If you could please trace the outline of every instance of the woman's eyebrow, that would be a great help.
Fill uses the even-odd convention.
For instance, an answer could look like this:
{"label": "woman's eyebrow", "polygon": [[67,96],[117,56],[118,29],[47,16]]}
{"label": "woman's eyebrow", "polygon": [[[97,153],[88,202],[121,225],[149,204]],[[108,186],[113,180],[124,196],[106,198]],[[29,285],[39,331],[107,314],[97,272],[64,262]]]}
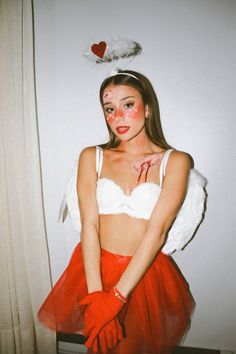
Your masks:
{"label": "woman's eyebrow", "polygon": [[131,96],[127,96],[120,99],[120,101],[130,98],[137,98],[135,96],[129,95]]}
{"label": "woman's eyebrow", "polygon": [[[135,96],[129,95],[131,96],[126,96],[121,98],[120,101],[127,100],[125,99],[132,98],[137,98]],[[110,101],[106,102],[103,103],[104,106],[110,104],[112,104],[112,102]]]}

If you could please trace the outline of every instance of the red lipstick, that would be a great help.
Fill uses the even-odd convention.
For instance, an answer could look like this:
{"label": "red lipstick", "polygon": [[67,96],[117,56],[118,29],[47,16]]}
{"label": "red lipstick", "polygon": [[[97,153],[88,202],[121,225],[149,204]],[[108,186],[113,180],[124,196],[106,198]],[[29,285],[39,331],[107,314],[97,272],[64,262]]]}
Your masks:
{"label": "red lipstick", "polygon": [[118,134],[122,134],[126,133],[129,129],[131,127],[127,126],[118,126],[120,127],[116,127],[116,132],[117,130]]}

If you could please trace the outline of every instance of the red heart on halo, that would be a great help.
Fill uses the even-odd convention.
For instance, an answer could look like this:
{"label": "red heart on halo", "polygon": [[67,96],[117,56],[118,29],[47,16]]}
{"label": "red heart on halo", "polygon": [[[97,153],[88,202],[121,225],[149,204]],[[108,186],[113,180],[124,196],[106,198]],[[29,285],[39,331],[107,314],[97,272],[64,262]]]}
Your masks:
{"label": "red heart on halo", "polygon": [[103,58],[104,54],[106,50],[107,45],[104,41],[100,41],[102,42],[99,42],[99,44],[93,44],[91,47],[91,51],[96,55],[101,58]]}

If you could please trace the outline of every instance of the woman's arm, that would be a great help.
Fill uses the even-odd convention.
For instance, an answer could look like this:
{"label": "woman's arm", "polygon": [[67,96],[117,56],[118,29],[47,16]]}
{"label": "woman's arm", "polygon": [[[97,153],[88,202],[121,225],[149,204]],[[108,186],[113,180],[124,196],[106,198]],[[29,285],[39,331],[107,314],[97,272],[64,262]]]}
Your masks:
{"label": "woman's arm", "polygon": [[116,288],[126,297],[130,294],[142,278],[163,245],[165,241],[166,235],[180,208],[186,194],[189,172],[191,165],[190,158],[184,152],[173,151],[170,156],[167,164],[166,175],[160,195],[156,205],[152,213],[147,230],[142,241],[138,247],[132,259],[116,285]]}
{"label": "woman's arm", "polygon": [[96,164],[95,157],[95,147],[90,147],[83,150],[80,155],[77,179],[77,189],[80,213],[81,221],[81,244],[88,291],[90,293],[94,291],[101,290],[103,288],[101,279],[100,266],[100,244],[98,234],[99,223],[98,212],[98,208],[96,198],[96,190],[97,176],[95,168]]}

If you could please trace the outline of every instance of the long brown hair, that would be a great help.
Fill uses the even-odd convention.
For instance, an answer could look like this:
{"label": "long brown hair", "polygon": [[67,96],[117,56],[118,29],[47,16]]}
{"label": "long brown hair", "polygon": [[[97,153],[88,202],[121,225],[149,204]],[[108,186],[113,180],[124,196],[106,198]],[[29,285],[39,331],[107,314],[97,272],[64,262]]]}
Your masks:
{"label": "long brown hair", "polygon": [[[143,75],[137,72],[129,70],[124,71],[119,71],[119,73],[113,76],[106,78],[103,82],[100,89],[100,101],[103,108],[103,96],[105,88],[112,84],[113,85],[124,85],[132,87],[138,91],[141,95],[143,100],[144,105],[148,105],[149,109],[149,118],[145,120],[145,127],[147,135],[152,142],[157,145],[165,149],[169,149],[170,145],[166,141],[163,132],[161,124],[160,117],[159,106],[157,97],[152,85],[148,79]],[[107,143],[99,145],[106,149],[111,148],[115,148],[120,144],[120,140],[113,132],[106,121],[107,126],[109,134],[109,139]]]}

